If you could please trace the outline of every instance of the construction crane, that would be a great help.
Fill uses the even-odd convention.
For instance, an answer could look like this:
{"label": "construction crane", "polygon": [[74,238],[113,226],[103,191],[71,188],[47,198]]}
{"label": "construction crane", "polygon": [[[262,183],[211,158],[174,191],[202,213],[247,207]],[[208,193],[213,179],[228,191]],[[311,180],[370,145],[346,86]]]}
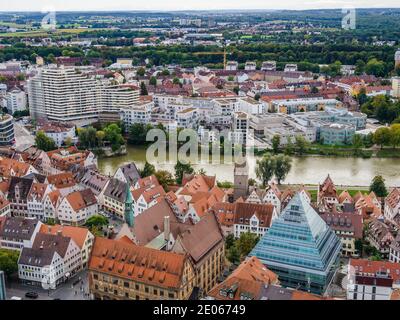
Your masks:
{"label": "construction crane", "polygon": [[219,52],[196,52],[192,54],[197,55],[223,55],[223,61],[224,69],[226,69],[227,59],[227,52],[225,47],[224,46],[224,50]]}

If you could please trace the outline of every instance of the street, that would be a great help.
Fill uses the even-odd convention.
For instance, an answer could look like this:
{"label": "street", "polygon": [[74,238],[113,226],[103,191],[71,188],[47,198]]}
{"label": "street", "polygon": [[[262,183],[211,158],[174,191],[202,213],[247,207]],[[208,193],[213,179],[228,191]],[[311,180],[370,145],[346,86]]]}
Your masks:
{"label": "street", "polygon": [[[32,286],[23,284],[16,282],[8,283],[6,287],[6,295],[8,300],[15,296],[23,298],[25,300],[31,300],[25,297],[26,292],[35,292],[39,294],[37,300],[52,300],[56,299],[65,300],[89,300],[89,297],[87,295],[89,292],[89,288],[87,274],[87,270],[84,270],[75,275],[65,283],[64,283],[59,286],[54,290],[46,290],[41,287],[37,286]],[[82,281],[74,285],[72,284],[79,280],[80,276]]]}

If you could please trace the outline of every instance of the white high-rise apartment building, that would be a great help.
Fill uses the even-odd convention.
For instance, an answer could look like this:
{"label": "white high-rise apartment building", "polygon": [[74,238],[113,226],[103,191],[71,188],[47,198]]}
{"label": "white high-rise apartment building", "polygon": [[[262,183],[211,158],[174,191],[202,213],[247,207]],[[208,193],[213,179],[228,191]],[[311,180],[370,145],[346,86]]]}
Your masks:
{"label": "white high-rise apartment building", "polygon": [[114,85],[109,82],[103,81],[83,74],[78,72],[74,68],[62,67],[50,67],[41,69],[37,75],[28,81],[28,93],[31,115],[35,118],[42,118],[55,121],[61,121],[72,122],[78,125],[83,125],[96,122],[101,112],[115,112],[117,115],[121,107],[135,105],[139,100],[139,89],[130,85]]}

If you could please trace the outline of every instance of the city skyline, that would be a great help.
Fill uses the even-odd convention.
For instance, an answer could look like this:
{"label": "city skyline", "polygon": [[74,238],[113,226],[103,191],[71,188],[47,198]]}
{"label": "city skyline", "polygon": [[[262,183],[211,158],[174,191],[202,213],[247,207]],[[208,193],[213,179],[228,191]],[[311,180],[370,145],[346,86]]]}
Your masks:
{"label": "city skyline", "polygon": [[251,0],[244,3],[237,1],[231,1],[221,0],[217,2],[209,0],[204,1],[200,3],[193,1],[187,1],[179,0],[172,3],[168,3],[158,0],[151,2],[151,4],[143,3],[133,5],[127,0],[121,0],[113,1],[111,4],[104,1],[88,1],[83,4],[80,1],[72,0],[67,3],[62,3],[51,1],[41,1],[41,3],[32,2],[25,0],[14,2],[7,0],[4,4],[0,4],[0,11],[5,12],[13,12],[20,11],[24,12],[33,11],[47,11],[51,8],[57,11],[152,11],[172,11],[203,10],[299,10],[338,9],[346,7],[365,8],[400,8],[398,1],[391,0],[381,1],[378,5],[375,1],[369,0],[362,0],[358,1],[348,0],[337,0],[339,1],[327,0],[309,1],[303,2],[295,0],[283,0],[278,5],[275,3],[268,3],[258,0]]}

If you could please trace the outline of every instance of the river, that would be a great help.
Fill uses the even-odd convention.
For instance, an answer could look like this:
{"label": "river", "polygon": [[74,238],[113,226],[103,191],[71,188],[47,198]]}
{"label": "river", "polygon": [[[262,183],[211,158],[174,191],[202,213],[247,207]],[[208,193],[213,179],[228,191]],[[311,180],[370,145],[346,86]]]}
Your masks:
{"label": "river", "polygon": [[[367,159],[359,158],[329,157],[323,156],[309,156],[305,157],[293,157],[292,168],[286,179],[282,182],[292,184],[316,184],[323,181],[327,174],[329,173],[337,185],[368,186],[374,176],[379,175],[383,176],[388,186],[400,186],[400,159],[392,158],[371,158]],[[142,168],[145,162],[146,154],[145,148],[128,146],[126,155],[117,157],[105,158],[98,159],[99,170],[103,173],[113,175],[117,168],[121,165],[131,161],[135,162],[138,167]],[[217,164],[206,163],[194,165],[195,170],[204,169],[208,175],[216,175],[218,181],[233,181],[233,164]],[[256,157],[250,156],[248,160],[250,173],[250,177],[256,178],[255,173]],[[169,170],[172,174],[174,171],[174,163],[161,164],[153,163],[157,169]]]}

